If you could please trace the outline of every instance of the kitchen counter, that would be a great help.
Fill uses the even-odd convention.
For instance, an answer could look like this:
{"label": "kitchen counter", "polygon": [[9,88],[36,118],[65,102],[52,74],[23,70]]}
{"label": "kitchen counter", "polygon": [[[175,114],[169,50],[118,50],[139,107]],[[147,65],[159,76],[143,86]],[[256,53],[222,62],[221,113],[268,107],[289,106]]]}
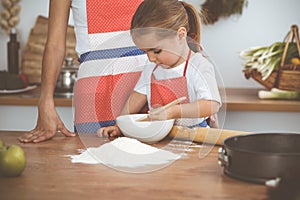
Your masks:
{"label": "kitchen counter", "polygon": [[[224,101],[224,105],[226,106],[226,110],[231,111],[262,111],[285,112],[300,112],[300,101],[271,100],[262,100],[258,98],[257,93],[259,89],[247,88],[241,89],[243,88],[228,88],[225,90]],[[25,93],[0,95],[0,105],[19,106],[37,106],[40,91],[39,87],[34,90]],[[72,106],[72,97],[56,97],[55,102],[56,106],[68,107]]]}
{"label": "kitchen counter", "polygon": [[[203,199],[207,200],[212,199],[222,199],[239,200],[244,199],[261,200],[266,198],[267,188],[263,185],[254,184],[233,179],[223,174],[222,169],[218,164],[217,159],[217,153],[218,147],[213,147],[211,152],[203,158],[199,158],[199,148],[191,147],[192,151],[187,151],[187,156],[162,169],[146,173],[126,173],[101,165],[73,164],[67,155],[78,154],[78,149],[83,149],[88,142],[93,142],[94,146],[103,143],[105,140],[94,135],[88,134],[84,137],[67,138],[60,135],[49,141],[35,144],[20,144],[24,149],[27,155],[27,166],[23,173],[20,177],[12,178],[0,178],[0,195],[1,199],[46,199],[70,199],[74,200],[79,199],[120,199],[124,200],[129,199],[141,199],[145,200],[150,199]],[[0,137],[8,144],[18,144],[17,137],[25,132],[5,131],[0,131]],[[163,145],[166,141],[156,144],[158,147]]]}
{"label": "kitchen counter", "polygon": [[[15,106],[36,106],[38,103],[40,91],[40,87],[38,87],[34,89],[33,90],[21,93],[11,94],[0,94],[0,105]],[[72,105],[72,97],[57,97],[56,96],[55,101],[56,106],[69,107],[73,106]]]}
{"label": "kitchen counter", "polygon": [[267,100],[259,99],[258,96],[258,91],[262,89],[248,88],[227,88],[226,91],[226,109],[230,111],[260,111],[283,112],[300,112],[300,100]]}

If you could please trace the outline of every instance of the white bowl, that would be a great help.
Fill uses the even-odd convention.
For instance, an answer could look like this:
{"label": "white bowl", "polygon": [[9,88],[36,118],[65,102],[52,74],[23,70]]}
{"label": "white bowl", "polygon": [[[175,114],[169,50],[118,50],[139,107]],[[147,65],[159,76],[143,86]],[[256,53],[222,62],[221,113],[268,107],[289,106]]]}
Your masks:
{"label": "white bowl", "polygon": [[150,143],[154,143],[159,141],[166,137],[172,128],[174,123],[174,119],[159,121],[135,121],[138,119],[146,115],[147,114],[133,114],[129,115],[122,115],[116,118],[116,122],[121,131],[122,131],[123,135],[129,137],[134,138],[142,142]]}

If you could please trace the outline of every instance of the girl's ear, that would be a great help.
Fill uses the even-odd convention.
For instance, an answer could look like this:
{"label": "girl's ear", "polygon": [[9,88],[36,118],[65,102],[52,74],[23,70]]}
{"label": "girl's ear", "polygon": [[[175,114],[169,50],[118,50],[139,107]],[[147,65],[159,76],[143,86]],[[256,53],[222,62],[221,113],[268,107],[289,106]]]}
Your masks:
{"label": "girl's ear", "polygon": [[180,27],[177,32],[177,34],[180,40],[187,37],[187,32],[185,27]]}

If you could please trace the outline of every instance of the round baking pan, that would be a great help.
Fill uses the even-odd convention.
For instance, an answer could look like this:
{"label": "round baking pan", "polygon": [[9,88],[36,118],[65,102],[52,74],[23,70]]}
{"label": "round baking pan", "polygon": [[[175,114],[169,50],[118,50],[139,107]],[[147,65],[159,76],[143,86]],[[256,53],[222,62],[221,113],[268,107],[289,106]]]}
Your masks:
{"label": "round baking pan", "polygon": [[224,140],[223,145],[219,150],[218,158],[219,160],[219,164],[224,167],[224,174],[225,174],[231,177],[246,181],[263,184],[268,180],[282,177],[289,173],[297,172],[295,171],[300,168],[300,134],[294,133],[257,133],[255,134],[243,135],[231,137]]}

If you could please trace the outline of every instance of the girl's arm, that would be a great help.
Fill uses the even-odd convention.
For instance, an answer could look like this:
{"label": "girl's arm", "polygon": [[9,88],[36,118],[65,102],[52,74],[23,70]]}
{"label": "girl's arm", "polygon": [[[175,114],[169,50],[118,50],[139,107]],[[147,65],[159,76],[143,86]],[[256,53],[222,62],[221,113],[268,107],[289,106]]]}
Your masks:
{"label": "girl's arm", "polygon": [[[134,114],[140,112],[143,108],[147,102],[147,98],[146,95],[137,92],[133,92],[128,99],[121,113],[121,115],[130,114]],[[117,125],[112,126],[100,128],[97,132],[98,136],[103,137],[116,137],[121,135],[121,131]]]}
{"label": "girl's arm", "polygon": [[121,113],[121,115],[128,114],[134,114],[140,112],[143,108],[147,102],[147,96],[144,94],[139,93],[134,91],[130,96],[127,101]]}
{"label": "girl's arm", "polygon": [[161,112],[156,114],[153,114],[154,109],[149,112],[150,116],[149,118],[152,120],[175,119],[173,118],[199,118],[208,117],[218,112],[219,110],[220,105],[218,102],[210,100],[198,100],[193,102],[185,104],[176,105],[169,108],[164,111]]}

